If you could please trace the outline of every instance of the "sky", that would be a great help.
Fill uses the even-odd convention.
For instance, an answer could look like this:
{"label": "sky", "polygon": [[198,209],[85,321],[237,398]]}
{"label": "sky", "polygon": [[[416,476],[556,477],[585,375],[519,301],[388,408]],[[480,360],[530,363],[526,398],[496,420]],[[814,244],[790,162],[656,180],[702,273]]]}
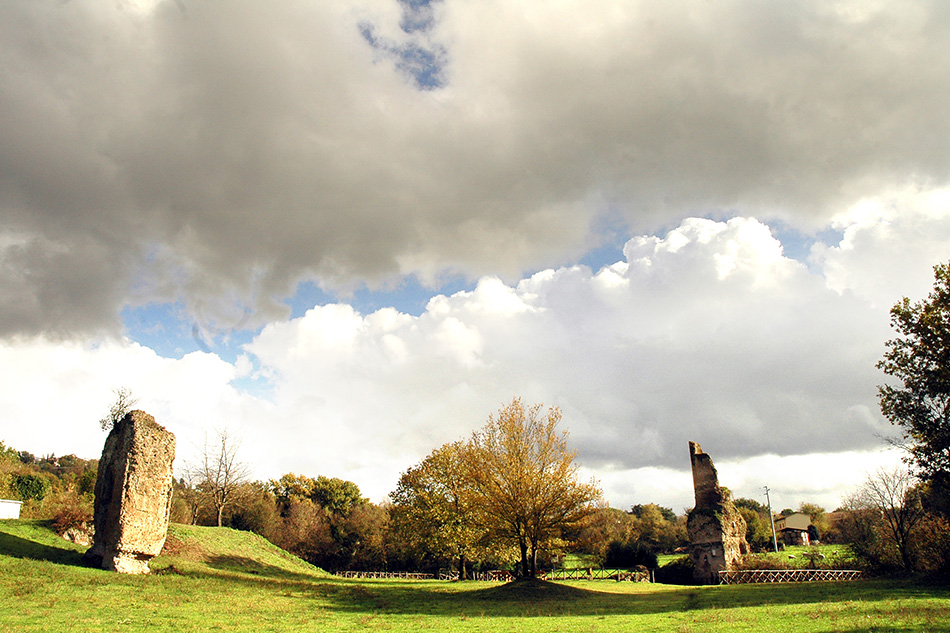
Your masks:
{"label": "sky", "polygon": [[886,440],[899,432],[879,412],[876,389],[886,379],[875,366],[891,336],[888,309],[903,297],[924,299],[933,283],[933,265],[950,259],[950,6],[940,1],[637,1],[288,0],[277,3],[212,0],[9,0],[0,8],[0,442],[36,454],[98,456],[105,437],[97,425],[121,387],[177,436],[179,473],[221,428],[241,439],[240,454],[261,481],[291,472],[349,479],[375,502],[394,489],[400,474],[443,443],[467,438],[514,397],[559,408],[583,477],[595,477],[614,508],[653,501],[680,512],[693,504],[687,441],[700,442],[735,496],[764,500],[764,485],[776,510],[809,501],[832,509],[872,471],[901,464]]}

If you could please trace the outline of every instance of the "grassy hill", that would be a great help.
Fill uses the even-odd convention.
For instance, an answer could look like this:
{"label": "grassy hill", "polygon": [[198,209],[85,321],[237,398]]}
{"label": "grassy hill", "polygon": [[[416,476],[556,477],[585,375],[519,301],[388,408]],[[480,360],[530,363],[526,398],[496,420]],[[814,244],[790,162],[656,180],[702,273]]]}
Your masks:
{"label": "grassy hill", "polygon": [[682,587],[601,581],[566,583],[455,583],[432,581],[353,581],[336,578],[284,552],[255,535],[227,529],[171,526],[167,550],[152,563],[152,576],[125,576],[79,566],[82,549],[59,538],[41,522],[0,520],[0,631],[365,631],[639,631],[950,631],[950,590],[895,581],[871,581],[836,584]]}

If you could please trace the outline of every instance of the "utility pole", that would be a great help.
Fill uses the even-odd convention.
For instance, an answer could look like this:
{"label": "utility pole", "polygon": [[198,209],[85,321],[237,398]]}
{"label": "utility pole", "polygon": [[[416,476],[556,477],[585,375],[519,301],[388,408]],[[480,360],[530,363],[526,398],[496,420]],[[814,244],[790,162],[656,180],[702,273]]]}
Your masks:
{"label": "utility pole", "polygon": [[777,545],[777,541],[774,522],[774,516],[771,507],[769,492],[770,492],[768,486],[764,486],[765,494],[767,501],[769,515],[771,526],[773,541],[773,547],[775,552],[779,551],[778,550]]}

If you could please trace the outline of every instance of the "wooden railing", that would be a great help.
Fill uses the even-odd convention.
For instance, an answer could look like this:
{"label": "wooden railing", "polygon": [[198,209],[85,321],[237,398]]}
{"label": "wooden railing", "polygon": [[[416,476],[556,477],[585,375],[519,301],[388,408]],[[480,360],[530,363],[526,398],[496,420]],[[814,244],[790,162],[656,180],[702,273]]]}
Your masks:
{"label": "wooden railing", "polygon": [[793,569],[795,570],[747,570],[719,571],[720,584],[774,583],[793,582],[842,581],[855,580],[862,577],[862,572],[854,570]]}
{"label": "wooden railing", "polygon": [[611,569],[585,568],[578,568],[576,569],[558,569],[544,572],[543,578],[547,580],[608,580],[623,581],[650,582],[649,572],[631,572],[623,570]]}
{"label": "wooden railing", "polygon": [[354,579],[393,579],[416,580],[430,580],[435,578],[434,574],[427,573],[407,572],[390,572],[368,571],[341,571],[334,574],[340,577]]}
{"label": "wooden railing", "polygon": [[[647,582],[651,580],[648,572],[629,572],[624,570],[608,569],[564,569],[545,571],[538,571],[537,578],[545,580],[605,580]],[[342,578],[355,579],[389,579],[412,580],[431,580],[435,579],[453,581],[459,578],[457,572],[442,571],[438,575],[430,573],[403,572],[359,571],[340,571],[334,574]],[[471,580],[508,582],[514,579],[514,575],[510,571],[496,570],[477,572],[471,575]]]}
{"label": "wooden railing", "polygon": [[[334,574],[342,578],[355,579],[388,579],[411,580],[431,580],[435,579],[451,581],[459,580],[458,572],[442,571],[437,575],[430,573],[406,572],[357,571],[340,571]],[[495,570],[475,573],[470,577],[474,580],[489,581],[506,581],[513,580],[514,576],[508,571]]]}

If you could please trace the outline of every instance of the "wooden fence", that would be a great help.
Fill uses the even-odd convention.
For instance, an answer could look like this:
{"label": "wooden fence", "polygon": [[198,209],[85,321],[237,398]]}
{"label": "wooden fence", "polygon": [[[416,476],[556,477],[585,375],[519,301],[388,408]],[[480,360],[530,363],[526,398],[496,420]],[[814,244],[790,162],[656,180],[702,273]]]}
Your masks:
{"label": "wooden fence", "polygon": [[631,572],[623,570],[611,569],[585,568],[580,568],[576,569],[559,569],[538,573],[539,577],[548,580],[608,580],[621,581],[650,582],[650,577],[649,572]]}
{"label": "wooden fence", "polygon": [[[544,580],[611,580],[618,581],[651,582],[649,572],[629,572],[624,570],[587,568],[563,569],[545,571],[538,571],[537,578]],[[437,578],[441,580],[454,581],[459,579],[458,573],[454,571],[440,571],[439,574],[407,572],[351,571],[340,571],[335,574],[341,578],[356,579],[390,579],[413,580],[432,580]],[[507,582],[515,579],[511,572],[502,570],[491,570],[483,572],[476,572],[471,575],[471,580]]]}
{"label": "wooden fence", "polygon": [[751,570],[719,571],[720,584],[772,583],[795,582],[840,581],[856,580],[862,577],[862,572],[854,570],[793,569],[795,570]]}
{"label": "wooden fence", "polygon": [[[432,580],[436,579],[452,581],[459,580],[458,572],[440,571],[438,575],[430,573],[404,572],[358,571],[340,571],[334,574],[342,578],[355,579],[388,579],[411,580]],[[514,577],[510,572],[493,570],[475,573],[470,577],[474,580],[489,581],[512,581]]]}
{"label": "wooden fence", "polygon": [[340,577],[354,579],[393,579],[416,580],[430,580],[435,578],[434,574],[427,573],[405,572],[390,572],[368,571],[341,571],[334,574]]}

